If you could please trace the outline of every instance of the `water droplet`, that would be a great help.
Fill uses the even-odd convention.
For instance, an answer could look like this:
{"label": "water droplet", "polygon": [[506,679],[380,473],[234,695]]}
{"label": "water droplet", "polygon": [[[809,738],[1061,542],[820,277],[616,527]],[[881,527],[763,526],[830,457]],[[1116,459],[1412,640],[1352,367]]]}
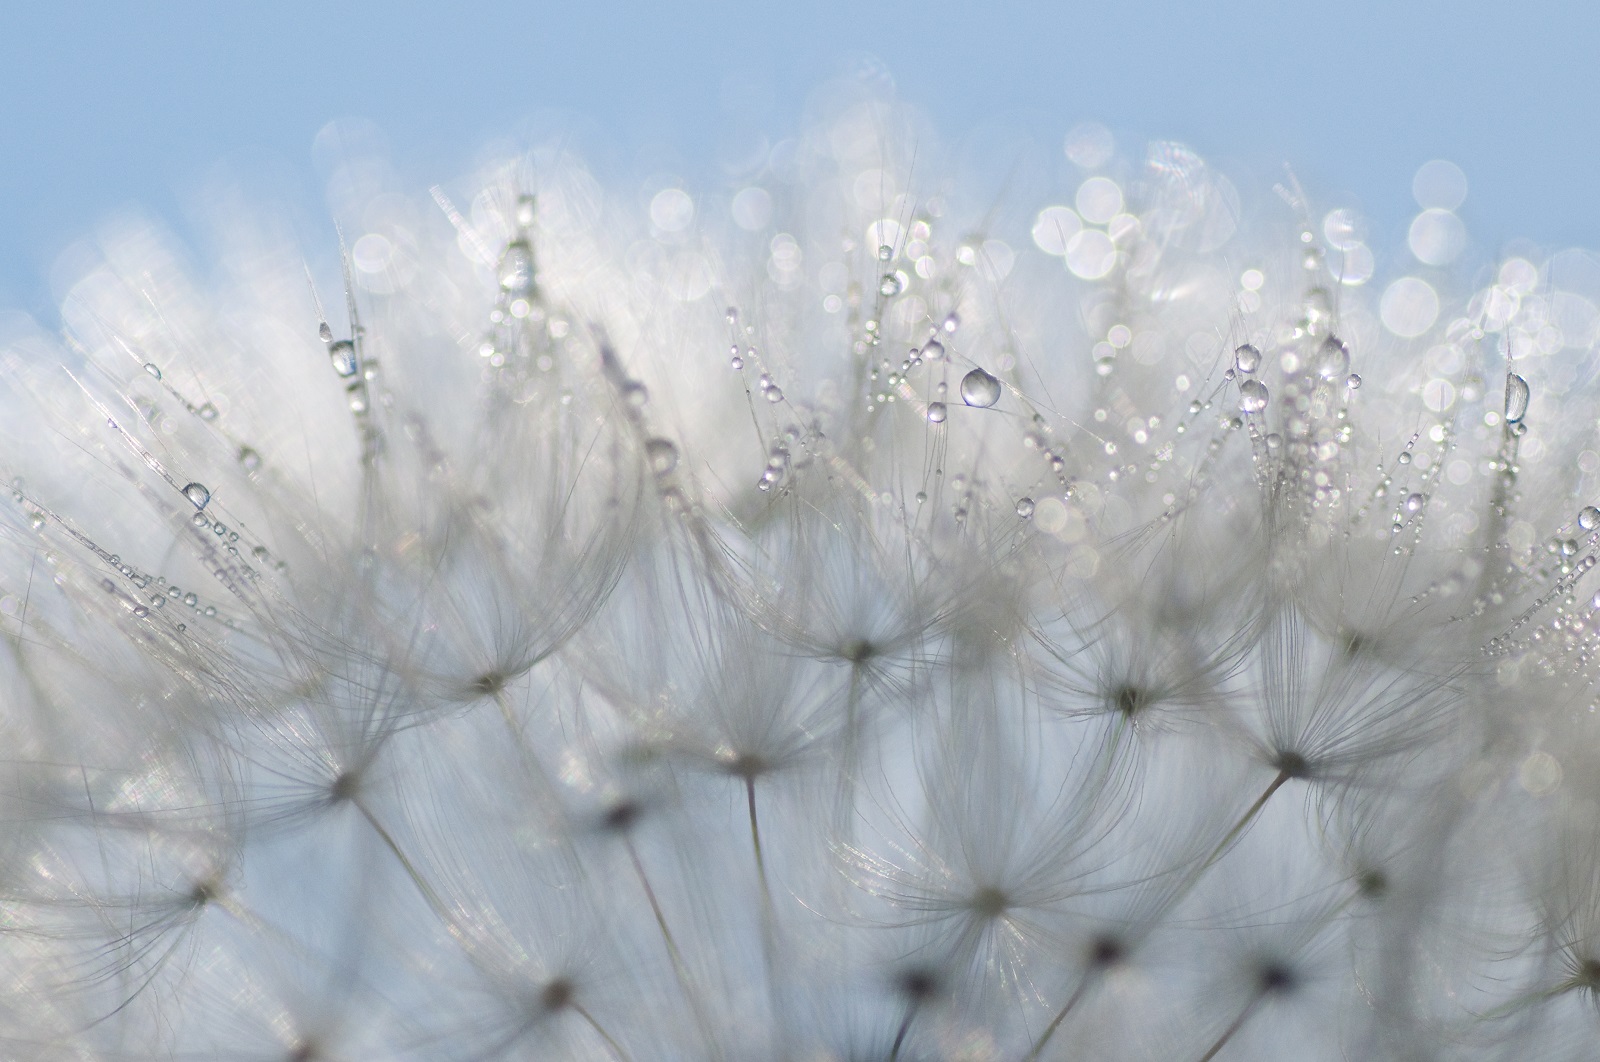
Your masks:
{"label": "water droplet", "polygon": [[960,393],[964,403],[970,406],[985,408],[995,405],[1001,395],[1001,386],[999,380],[980,368],[975,368],[966,374],[960,382]]}
{"label": "water droplet", "polygon": [[881,279],[879,287],[880,294],[885,297],[892,297],[899,294],[902,289],[902,285],[898,277],[894,274],[885,274]]}
{"label": "water droplet", "polygon": [[[918,490],[915,495],[914,499],[918,505],[926,503],[927,499],[927,492]],[[1599,593],[1596,597],[1600,597]]]}
{"label": "water droplet", "polygon": [[625,403],[634,408],[641,408],[648,403],[649,395],[647,387],[635,381],[628,381],[621,386],[621,395]]}
{"label": "water droplet", "polygon": [[1235,355],[1235,366],[1240,373],[1247,374],[1253,374],[1260,366],[1262,359],[1261,351],[1252,344],[1246,343],[1236,348]]}
{"label": "water droplet", "polygon": [[531,227],[536,219],[537,205],[537,198],[529,193],[519,196],[517,203],[516,217],[519,226],[525,229]]}
{"label": "water droplet", "polygon": [[774,384],[769,386],[765,392],[766,399],[771,403],[777,403],[782,401],[784,396],[781,388]]}
{"label": "water droplet", "polygon": [[196,482],[191,482],[182,488],[182,494],[199,510],[203,510],[209,502],[211,496],[208,488],[203,484]]}
{"label": "water droplet", "polygon": [[1035,503],[1031,497],[1021,497],[1016,504],[1016,512],[1017,516],[1023,519],[1027,519],[1031,518],[1035,510]]}
{"label": "water droplet", "polygon": [[736,354],[731,356],[729,364],[732,369],[737,371],[742,369],[744,365],[743,359]]}
{"label": "water droplet", "polygon": [[888,262],[893,256],[893,248],[889,245],[885,244],[878,247],[878,260]]}
{"label": "water droplet", "polygon": [[348,405],[353,413],[362,414],[368,411],[369,407],[367,388],[365,384],[359,381],[347,386],[347,397]]}
{"label": "water droplet", "polygon": [[1321,379],[1331,381],[1343,377],[1349,372],[1349,350],[1340,339],[1330,335],[1322,343],[1313,366],[1314,370]]}
{"label": "water droplet", "polygon": [[1351,373],[1346,380],[1346,387],[1351,390],[1356,390],[1361,386],[1362,380],[1359,374]]}
{"label": "water droplet", "polygon": [[1403,451],[1398,457],[1399,464],[1404,465],[1409,465],[1413,462],[1413,457],[1410,451]]}
{"label": "water droplet", "polygon": [[218,416],[218,411],[215,405],[210,402],[206,402],[196,410],[197,415],[204,421],[210,422],[216,420]]}
{"label": "water droplet", "polygon": [[246,446],[240,448],[237,457],[239,463],[246,472],[253,472],[261,466],[261,455],[251,447]]}
{"label": "water droplet", "polygon": [[1585,531],[1593,531],[1600,527],[1600,508],[1592,506],[1586,506],[1580,510],[1577,519],[1578,527]]}
{"label": "water droplet", "polygon": [[134,616],[138,618],[144,618],[148,616],[149,611],[147,607],[142,605],[134,607],[132,611]]}
{"label": "water droplet", "polygon": [[929,360],[937,360],[943,357],[945,353],[945,348],[943,344],[936,339],[929,339],[927,343],[923,345],[920,351],[920,356]]}
{"label": "water droplet", "polygon": [[1504,416],[1507,423],[1515,424],[1521,421],[1526,414],[1530,399],[1529,385],[1519,374],[1507,373],[1504,406]]}
{"label": "water droplet", "polygon": [[192,608],[197,606],[198,602],[198,598],[195,593],[191,592],[184,595],[182,600],[185,605]]}
{"label": "water droplet", "polygon": [[354,376],[358,369],[356,352],[353,342],[349,340],[341,340],[331,344],[328,349],[330,359],[333,369],[340,378],[348,378]]}
{"label": "water droplet", "polygon": [[329,343],[332,341],[333,335],[330,325],[325,321],[319,323],[318,334],[322,342]]}
{"label": "water droplet", "polygon": [[1114,372],[1116,359],[1111,356],[1104,356],[1096,360],[1095,365],[1096,374],[1101,377],[1108,377]]}
{"label": "water droplet", "polygon": [[1258,413],[1265,409],[1269,398],[1268,389],[1258,380],[1250,379],[1239,384],[1240,410],[1245,413]]}
{"label": "water droplet", "polygon": [[1419,493],[1412,493],[1407,496],[1404,501],[1403,506],[1406,512],[1411,513],[1419,512],[1423,507],[1425,499],[1423,495]]}
{"label": "water droplet", "polygon": [[678,450],[674,443],[664,438],[652,438],[645,442],[645,454],[652,470],[657,475],[666,475],[676,468],[679,458]]}
{"label": "water droplet", "polygon": [[156,380],[162,380],[162,373],[159,367],[152,363],[146,363],[143,367],[144,371]]}
{"label": "water droplet", "polygon": [[729,306],[725,312],[725,320],[730,325],[736,324],[738,319],[738,312],[737,307]]}
{"label": "water droplet", "polygon": [[503,253],[498,268],[498,278],[501,288],[510,295],[527,297],[534,292],[534,263],[532,251],[527,240],[518,239],[510,242]]}
{"label": "water droplet", "polygon": [[941,423],[945,421],[947,417],[947,408],[945,403],[941,402],[934,402],[929,404],[926,415],[928,421],[934,423]]}
{"label": "water droplet", "polygon": [[961,321],[960,317],[956,312],[952,311],[945,318],[942,324],[943,329],[947,333],[953,333],[959,328]]}

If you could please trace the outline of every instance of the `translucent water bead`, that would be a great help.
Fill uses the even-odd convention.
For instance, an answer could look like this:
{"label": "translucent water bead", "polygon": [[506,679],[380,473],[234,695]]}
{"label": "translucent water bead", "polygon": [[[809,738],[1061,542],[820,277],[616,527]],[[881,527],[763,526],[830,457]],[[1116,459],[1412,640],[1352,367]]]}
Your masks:
{"label": "translucent water bead", "polygon": [[203,484],[196,482],[191,482],[182,488],[182,495],[193,504],[197,510],[203,510],[209,502],[211,495],[209,489]]}
{"label": "translucent water bead", "polygon": [[1260,366],[1262,359],[1261,351],[1252,344],[1246,343],[1236,348],[1235,355],[1235,367],[1240,374],[1254,374]]}
{"label": "translucent water bead", "polygon": [[1521,422],[1525,416],[1529,405],[1530,397],[1529,385],[1519,374],[1507,373],[1504,406],[1504,417],[1507,422],[1513,424]]}
{"label": "translucent water bead", "polygon": [[1001,386],[999,380],[979,367],[968,372],[960,382],[960,393],[964,403],[972,407],[986,408],[995,405],[1001,395]]}
{"label": "translucent water bead", "polygon": [[1258,413],[1264,410],[1268,404],[1269,396],[1268,389],[1257,380],[1251,379],[1242,382],[1239,386],[1240,410],[1248,414]]}

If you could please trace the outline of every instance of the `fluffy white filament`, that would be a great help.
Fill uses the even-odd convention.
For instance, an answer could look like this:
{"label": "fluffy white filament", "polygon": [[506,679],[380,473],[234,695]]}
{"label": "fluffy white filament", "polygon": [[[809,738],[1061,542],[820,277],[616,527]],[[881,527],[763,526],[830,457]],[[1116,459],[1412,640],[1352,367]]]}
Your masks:
{"label": "fluffy white filament", "polygon": [[1600,751],[1594,723],[1600,430],[1593,416],[1600,270],[1576,252],[1374,278],[1349,273],[1348,211],[1323,224],[1297,189],[1244,225],[1231,184],[1178,144],[1096,164],[1053,203],[976,201],[941,173],[897,104],[853,98],[726,193],[657,187],[640,202],[606,190],[559,148],[537,150],[418,197],[399,194],[363,156],[337,173],[344,276],[318,276],[272,228],[233,218],[220,270],[196,281],[153,227],[109,229],[52,330],[8,318],[1,560],[0,1054],[30,1059],[1162,1060],[1589,1059],[1600,1036]]}

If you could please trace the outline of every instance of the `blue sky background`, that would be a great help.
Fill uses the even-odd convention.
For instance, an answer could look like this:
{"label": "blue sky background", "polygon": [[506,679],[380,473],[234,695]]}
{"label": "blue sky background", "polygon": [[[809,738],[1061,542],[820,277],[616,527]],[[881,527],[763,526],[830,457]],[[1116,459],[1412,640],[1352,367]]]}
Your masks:
{"label": "blue sky background", "polygon": [[692,4],[536,3],[421,4],[407,0],[267,0],[253,5],[151,0],[129,4],[59,1],[6,4],[0,18],[0,305],[50,315],[52,262],[100,220],[134,204],[180,230],[199,190],[218,165],[313,220],[326,217],[312,139],[331,118],[363,116],[384,129],[399,172],[419,190],[463,171],[490,140],[548,128],[552,111],[580,131],[578,145],[603,177],[623,180],[668,162],[690,182],[718,182],[717,161],[754,129],[780,137],[796,129],[808,94],[870,54],[953,147],[1032,139],[1058,155],[1065,131],[1084,119],[1106,123],[1128,147],[1148,138],[1181,139],[1249,188],[1275,179],[1287,161],[1320,204],[1359,207],[1371,220],[1375,248],[1403,246],[1417,165],[1441,156],[1459,163],[1471,183],[1461,214],[1480,247],[1524,236],[1547,248],[1600,245],[1600,4],[1536,2],[1157,0],[992,4],[863,0],[701,0]]}

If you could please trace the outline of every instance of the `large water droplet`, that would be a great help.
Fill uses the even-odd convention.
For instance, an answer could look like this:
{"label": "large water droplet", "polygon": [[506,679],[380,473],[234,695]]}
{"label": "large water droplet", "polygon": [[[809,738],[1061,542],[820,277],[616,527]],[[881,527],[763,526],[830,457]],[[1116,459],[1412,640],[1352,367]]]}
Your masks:
{"label": "large water droplet", "polygon": [[885,274],[881,279],[879,289],[881,295],[885,297],[892,297],[899,294],[902,289],[902,285],[898,277],[894,274]]}
{"label": "large water droplet", "polygon": [[527,240],[517,239],[508,244],[499,262],[498,277],[501,288],[511,295],[527,296],[532,294],[534,286],[534,262],[531,248]]}
{"label": "large water droplet", "polygon": [[1528,408],[1530,399],[1530,389],[1524,378],[1514,373],[1507,373],[1504,406],[1504,415],[1507,422],[1515,424],[1523,420]]}
{"label": "large water droplet", "polygon": [[1243,381],[1239,386],[1240,406],[1241,411],[1245,413],[1258,413],[1265,409],[1269,398],[1268,389],[1259,381],[1252,379]]}
{"label": "large water droplet", "polygon": [[162,373],[159,367],[152,363],[146,363],[143,367],[144,371],[158,381],[162,379]]}
{"label": "large water droplet", "polygon": [[1592,506],[1586,506],[1580,510],[1577,519],[1578,526],[1585,531],[1593,531],[1600,527],[1600,508]]}
{"label": "large water droplet", "polygon": [[327,349],[333,369],[340,378],[348,378],[354,376],[358,369],[357,357],[354,345],[351,340],[341,340],[331,344]]}
{"label": "large water droplet", "polygon": [[1411,513],[1419,512],[1423,507],[1425,500],[1423,495],[1419,493],[1412,493],[1407,496],[1404,501],[1403,506],[1406,512]]}
{"label": "large water droplet", "polygon": [[1235,355],[1235,366],[1239,373],[1252,374],[1258,370],[1262,360],[1262,355],[1260,350],[1252,344],[1246,343],[1236,348]]}
{"label": "large water droplet", "polygon": [[1341,340],[1333,336],[1328,336],[1321,345],[1313,366],[1314,370],[1321,379],[1328,381],[1339,380],[1347,375],[1350,361],[1348,349]]}
{"label": "large water droplet", "polygon": [[673,471],[678,464],[679,454],[675,443],[663,438],[652,438],[645,442],[645,454],[653,472],[658,475],[665,475]]}
{"label": "large water droplet", "polygon": [[254,472],[261,466],[261,455],[251,447],[245,446],[238,451],[237,459],[242,468],[247,472]]}
{"label": "large water droplet", "polygon": [[943,330],[947,333],[953,333],[959,328],[961,321],[960,317],[956,312],[952,311],[947,315],[942,323]]}
{"label": "large water droplet", "polygon": [[941,402],[934,402],[929,404],[926,415],[928,421],[934,423],[941,423],[945,421],[947,417],[947,408],[945,403]]}
{"label": "large water droplet", "polygon": [[210,500],[210,490],[204,485],[197,482],[191,482],[182,488],[182,494],[199,510],[203,510]]}
{"label": "large water droplet", "polygon": [[1035,509],[1035,503],[1031,497],[1022,497],[1017,501],[1015,510],[1018,517],[1025,519],[1029,519],[1033,516]]}
{"label": "large water droplet", "polygon": [[931,339],[921,348],[920,356],[929,360],[937,360],[943,357],[945,353],[945,347],[941,342],[936,339]]}
{"label": "large water droplet", "polygon": [[981,368],[975,368],[965,375],[960,383],[960,393],[964,403],[970,406],[984,408],[993,406],[999,399],[1001,392],[1000,381]]}

